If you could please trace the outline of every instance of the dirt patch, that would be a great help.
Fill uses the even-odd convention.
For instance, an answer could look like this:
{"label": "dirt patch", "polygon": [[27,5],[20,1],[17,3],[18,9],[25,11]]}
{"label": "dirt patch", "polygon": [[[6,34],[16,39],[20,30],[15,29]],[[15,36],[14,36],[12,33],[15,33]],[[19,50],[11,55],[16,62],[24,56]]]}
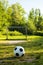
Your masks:
{"label": "dirt patch", "polygon": [[28,42],[25,40],[15,40],[11,41],[10,39],[10,41],[8,40],[4,41],[0,41],[0,44],[15,44],[19,43]]}

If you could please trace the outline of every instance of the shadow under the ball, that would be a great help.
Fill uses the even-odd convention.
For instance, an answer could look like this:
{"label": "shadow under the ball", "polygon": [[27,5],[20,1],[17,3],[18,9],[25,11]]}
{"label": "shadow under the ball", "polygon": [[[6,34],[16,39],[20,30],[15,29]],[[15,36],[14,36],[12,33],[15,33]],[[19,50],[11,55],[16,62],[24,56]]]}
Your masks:
{"label": "shadow under the ball", "polygon": [[13,56],[11,57],[0,58],[0,60],[15,60],[20,59],[25,56],[18,57],[14,56]]}
{"label": "shadow under the ball", "polygon": [[16,61],[17,60],[21,60],[21,59],[23,60],[27,59],[40,57],[42,54],[43,56],[43,53],[24,53],[26,54],[22,57],[16,57],[14,56],[10,57],[0,58],[0,61],[3,60],[1,61],[6,60],[12,60]]}

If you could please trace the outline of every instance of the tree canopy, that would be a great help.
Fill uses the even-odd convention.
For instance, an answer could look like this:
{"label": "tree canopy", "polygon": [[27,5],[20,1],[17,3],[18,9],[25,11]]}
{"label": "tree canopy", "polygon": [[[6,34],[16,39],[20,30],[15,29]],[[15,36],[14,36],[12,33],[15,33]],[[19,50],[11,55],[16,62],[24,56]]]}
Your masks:
{"label": "tree canopy", "polygon": [[[6,0],[2,0],[4,1],[0,0],[0,31],[4,30],[4,28],[9,27],[8,29],[10,30],[14,30],[14,28],[9,28],[13,26],[13,27],[16,26],[20,26],[26,28],[27,25],[27,29],[28,33],[32,33],[33,34],[38,31],[43,31],[43,15],[41,13],[40,9],[35,9],[34,11],[34,8],[32,8],[28,15],[28,20],[25,16],[26,12],[22,6],[18,3],[16,3],[10,6],[8,6],[8,1]],[[23,33],[24,33],[25,28],[24,31],[22,28],[22,31],[20,29],[16,29],[22,32]]]}

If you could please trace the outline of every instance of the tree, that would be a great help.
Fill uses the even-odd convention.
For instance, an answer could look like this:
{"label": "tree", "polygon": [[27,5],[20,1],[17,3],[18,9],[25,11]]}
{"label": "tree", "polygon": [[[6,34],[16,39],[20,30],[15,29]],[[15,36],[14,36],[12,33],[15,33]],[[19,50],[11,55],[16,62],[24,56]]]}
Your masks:
{"label": "tree", "polygon": [[36,9],[35,12],[35,18],[34,22],[36,27],[37,27],[37,30],[40,30],[40,24],[42,20],[42,16],[41,15],[40,9]]}
{"label": "tree", "polygon": [[8,0],[0,0],[0,1],[3,5],[4,9],[7,9],[8,5]]}
{"label": "tree", "polygon": [[40,24],[40,30],[43,31],[43,18]]}
{"label": "tree", "polygon": [[33,33],[33,35],[36,30],[36,28],[34,24],[34,10],[33,7],[29,14],[28,18],[28,22],[27,25],[30,32],[31,33]]}
{"label": "tree", "polygon": [[[13,21],[12,25],[19,25],[23,23],[22,21],[23,21],[24,16],[25,12],[21,5],[19,3],[15,3],[17,4],[12,5],[12,13],[11,18],[12,16],[12,23]],[[24,21],[24,23],[25,23],[25,22]]]}
{"label": "tree", "polygon": [[[25,23],[26,23],[26,17],[24,16],[26,13],[25,11],[19,3],[14,4],[10,8],[8,8],[8,12],[10,12],[9,14],[11,18],[9,20],[10,21],[10,27],[12,27],[13,26],[14,27],[14,26],[21,26],[21,27],[25,27]],[[10,30],[14,30],[14,28],[12,29],[12,28],[10,28]],[[19,29],[21,31],[21,29]],[[22,30],[23,30],[23,29]]]}
{"label": "tree", "polygon": [[34,9],[32,8],[29,14],[29,18],[33,20],[34,22]]}

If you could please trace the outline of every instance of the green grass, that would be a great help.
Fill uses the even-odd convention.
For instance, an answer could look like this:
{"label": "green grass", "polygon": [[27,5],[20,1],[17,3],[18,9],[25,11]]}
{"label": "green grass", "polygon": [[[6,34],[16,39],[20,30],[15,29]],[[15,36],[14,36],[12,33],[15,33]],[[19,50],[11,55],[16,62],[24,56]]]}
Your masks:
{"label": "green grass", "polygon": [[[10,39],[15,40],[27,40],[25,39],[29,40],[27,39],[31,40],[35,39],[34,40],[43,38],[43,36],[33,36],[35,35],[29,36],[29,34],[26,38],[26,35],[16,36],[13,35],[13,36],[8,35],[8,37],[9,41]],[[6,40],[7,36],[7,35],[0,35],[0,40]],[[41,41],[42,41],[42,40],[41,39]]]}
{"label": "green grass", "polygon": [[[11,44],[8,45],[8,44],[0,44],[0,65],[43,65],[43,37],[40,36],[29,36],[29,40],[26,42],[25,43]],[[15,46],[18,46],[19,45],[19,46],[23,46],[25,50],[26,53],[25,54],[24,57],[16,58],[14,56],[13,50],[14,50]],[[29,40],[31,40],[30,42]],[[30,59],[32,59],[30,60]],[[31,61],[32,60],[32,61]]]}
{"label": "green grass", "polygon": [[0,41],[1,39],[4,40],[8,37],[8,39],[10,39],[14,40],[12,39],[17,40],[21,40],[22,38],[22,40],[26,39],[26,35],[11,35],[13,36],[10,35],[6,36],[8,35],[4,35],[0,34]]}

